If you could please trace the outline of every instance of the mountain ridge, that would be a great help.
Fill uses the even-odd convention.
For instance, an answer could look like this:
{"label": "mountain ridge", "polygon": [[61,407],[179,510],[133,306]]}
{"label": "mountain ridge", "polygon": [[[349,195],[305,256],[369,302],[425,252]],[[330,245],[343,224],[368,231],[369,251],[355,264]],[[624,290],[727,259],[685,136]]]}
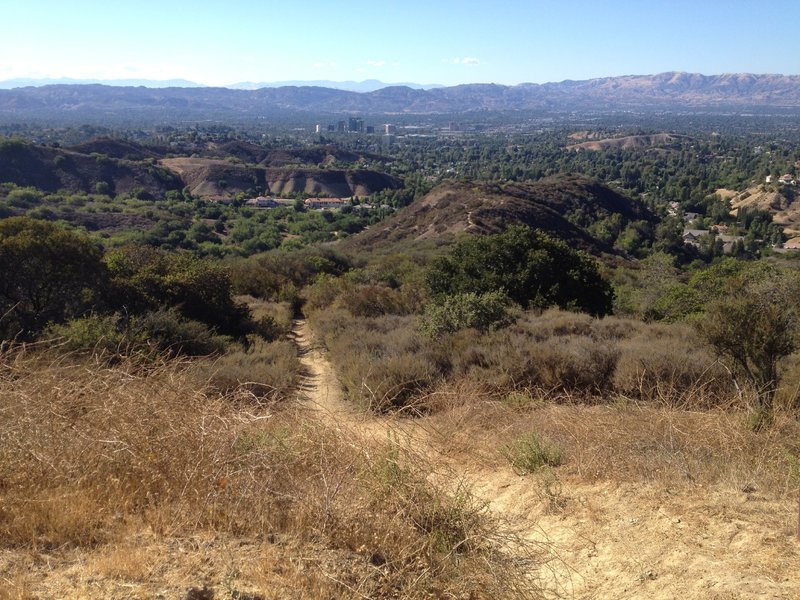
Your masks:
{"label": "mountain ridge", "polygon": [[655,75],[635,75],[553,83],[508,86],[496,84],[469,84],[424,90],[401,86],[386,87],[372,92],[354,92],[329,88],[292,86],[246,90],[208,87],[192,88],[161,88],[121,87],[98,85],[56,85],[0,90],[0,120],[45,117],[69,117],[78,119],[138,117],[163,118],[259,118],[283,112],[347,114],[445,114],[458,112],[531,110],[554,111],[587,110],[738,110],[800,107],[800,76],[735,73],[710,76],[683,72],[669,72]]}
{"label": "mountain ridge", "polygon": [[322,87],[357,92],[369,92],[388,87],[400,86],[415,89],[431,89],[445,87],[439,84],[422,84],[411,82],[388,83],[375,79],[369,79],[360,81],[348,80],[344,81],[324,80],[289,80],[268,82],[264,81],[257,82],[245,81],[219,86],[214,86],[183,79],[175,79],[161,80],[132,78],[123,79],[71,78],[67,77],[51,78],[18,77],[4,80],[0,80],[0,89],[14,89],[26,87],[42,87],[48,85],[105,85],[113,87],[143,87],[155,89],[170,87],[198,88],[203,87],[220,87],[228,89],[251,90],[280,87]]}

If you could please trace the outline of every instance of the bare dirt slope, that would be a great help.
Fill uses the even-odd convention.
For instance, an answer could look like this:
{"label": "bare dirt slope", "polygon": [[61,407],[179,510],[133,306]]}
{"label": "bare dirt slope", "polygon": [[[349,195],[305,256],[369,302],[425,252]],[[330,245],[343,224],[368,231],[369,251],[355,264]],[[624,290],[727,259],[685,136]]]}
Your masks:
{"label": "bare dirt slope", "polygon": [[[542,582],[552,597],[591,599],[708,599],[715,600],[800,598],[800,545],[793,532],[797,508],[795,502],[771,498],[740,482],[710,488],[690,482],[665,488],[654,472],[653,481],[615,481],[595,476],[587,477],[569,464],[522,477],[514,473],[502,456],[486,449],[494,447],[488,437],[498,434],[479,427],[468,413],[440,415],[413,420],[363,416],[344,400],[331,363],[314,344],[306,321],[295,321],[294,334],[307,372],[303,386],[305,401],[314,415],[338,426],[344,435],[379,437],[400,436],[434,464],[433,478],[451,477],[453,485],[466,484],[488,507],[491,512],[550,555],[531,579]],[[552,413],[559,414],[560,407],[552,407]]]}
{"label": "bare dirt slope", "polygon": [[[511,225],[524,225],[542,230],[577,248],[596,254],[615,251],[611,244],[598,238],[588,224],[611,218],[621,219],[623,223],[642,220],[655,222],[655,216],[640,202],[622,195],[597,181],[578,175],[556,175],[531,183],[482,184],[446,181],[391,217],[348,239],[345,244],[370,251],[399,243],[445,242],[464,232],[483,234],[492,234],[504,231]],[[580,213],[582,225],[577,225],[578,219],[572,217]]]}
{"label": "bare dirt slope", "polygon": [[638,135],[604,139],[595,139],[566,146],[566,150],[580,151],[578,150],[597,151],[608,149],[634,149],[650,147],[667,147],[675,143],[680,140],[682,136],[665,133],[648,135]]}
{"label": "bare dirt slope", "polygon": [[737,211],[741,208],[748,208],[767,211],[773,213],[773,221],[784,228],[785,235],[789,238],[800,235],[800,203],[796,200],[790,201],[773,188],[758,184],[729,197],[733,211]]}
{"label": "bare dirt slope", "polygon": [[163,159],[160,164],[179,176],[194,195],[205,198],[231,198],[240,192],[246,192],[257,186],[279,197],[290,197],[301,192],[312,196],[335,197],[365,197],[387,188],[398,189],[402,183],[391,175],[366,169],[323,169],[307,167],[270,168],[211,158],[180,157]]}

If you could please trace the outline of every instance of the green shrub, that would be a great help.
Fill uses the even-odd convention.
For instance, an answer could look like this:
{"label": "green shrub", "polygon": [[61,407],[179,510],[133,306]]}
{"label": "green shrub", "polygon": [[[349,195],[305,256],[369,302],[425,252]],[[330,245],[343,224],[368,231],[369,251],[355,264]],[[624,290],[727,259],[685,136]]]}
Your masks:
{"label": "green shrub", "polygon": [[281,335],[285,335],[286,331],[276,320],[272,315],[264,315],[255,321],[254,332],[264,340],[268,342],[277,340]]}
{"label": "green shrub", "polygon": [[232,342],[230,338],[218,335],[203,323],[186,319],[173,309],[165,309],[138,316],[124,317],[119,314],[100,315],[94,314],[71,320],[63,324],[52,324],[43,332],[45,337],[58,339],[66,350],[101,352],[118,355],[124,355],[147,349],[154,349],[170,353],[201,356],[223,353]]}
{"label": "green shrub", "polygon": [[144,332],[138,328],[135,321],[123,320],[119,314],[102,315],[92,314],[87,316],[70,320],[63,324],[51,324],[43,333],[43,338],[56,338],[60,346],[69,351],[90,351],[115,355],[125,355],[136,349],[145,347],[147,338]]}
{"label": "green shrub", "polygon": [[313,282],[320,273],[338,276],[345,272],[350,266],[348,261],[328,248],[314,251],[301,251],[290,253],[274,251],[238,262],[231,267],[231,277],[234,290],[238,294],[248,294],[256,297],[275,299],[280,293],[281,288],[290,284],[297,290]]}
{"label": "green shrub", "polygon": [[209,326],[201,322],[184,318],[174,309],[163,309],[145,314],[139,321],[138,325],[147,337],[148,341],[154,343],[158,349],[171,353],[198,356],[217,354],[223,354],[228,346],[232,342],[230,338],[216,334]]}
{"label": "green shrub", "polygon": [[550,440],[540,436],[534,432],[529,432],[519,436],[511,442],[502,447],[501,451],[517,474],[524,475],[532,473],[544,466],[557,466],[561,464],[562,456],[560,447]]}
{"label": "green shrub", "polygon": [[222,265],[209,260],[202,260],[186,253],[171,253],[144,246],[133,246],[110,252],[105,259],[112,277],[110,301],[113,306],[124,306],[129,310],[139,313],[161,310],[165,306],[177,311],[188,321],[200,322],[224,334],[239,337],[244,336],[252,325],[247,307],[235,301],[232,296],[232,286],[229,273]]}
{"label": "green shrub", "polygon": [[515,302],[526,308],[546,308],[552,306],[583,311],[597,315],[609,314],[612,308],[613,292],[610,284],[601,277],[597,262],[591,257],[540,231],[521,226],[514,226],[501,234],[485,236],[470,236],[458,242],[449,256],[436,259],[432,264],[427,277],[429,287],[434,296],[473,292],[479,294],[503,290]]}
{"label": "green shrub", "polygon": [[34,207],[40,203],[44,193],[34,188],[17,188],[9,192],[6,198],[7,203],[11,206],[18,208],[25,208],[25,209]]}
{"label": "green shrub", "polygon": [[461,329],[474,328],[483,332],[508,325],[513,319],[510,307],[511,301],[503,291],[492,291],[480,294],[470,292],[446,296],[427,305],[421,321],[421,329],[424,334],[430,337],[437,337],[445,333],[452,333]]}
{"label": "green shrub", "polygon": [[330,308],[342,292],[347,284],[346,280],[332,276],[326,273],[321,273],[317,277],[313,284],[309,286],[305,289],[305,311],[312,312]]}
{"label": "green shrub", "polygon": [[106,270],[101,258],[102,250],[88,237],[65,229],[53,223],[22,217],[13,217],[0,221],[0,334],[10,337],[20,334],[27,336],[39,332],[50,322],[60,322],[83,314],[94,305],[105,286]]}

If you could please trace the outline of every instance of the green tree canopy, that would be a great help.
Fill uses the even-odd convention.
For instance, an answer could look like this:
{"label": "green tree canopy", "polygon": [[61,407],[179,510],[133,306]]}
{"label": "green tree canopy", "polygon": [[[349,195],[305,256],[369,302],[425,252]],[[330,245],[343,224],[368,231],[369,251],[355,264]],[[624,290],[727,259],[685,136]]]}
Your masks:
{"label": "green tree canopy", "polygon": [[524,307],[537,307],[544,308],[555,305],[562,308],[579,310],[596,315],[604,315],[611,312],[613,295],[611,285],[600,276],[597,263],[593,258],[542,232],[523,226],[515,226],[500,234],[485,236],[470,236],[457,243],[450,255],[434,261],[428,273],[427,282],[432,294],[440,296],[469,293],[481,294],[503,290],[510,299]]}
{"label": "green tree canopy", "polygon": [[701,334],[722,358],[729,362],[734,372],[752,385],[756,394],[754,428],[759,429],[769,424],[772,418],[773,402],[779,379],[778,364],[780,360],[797,350],[800,330],[800,313],[798,313],[797,300],[800,294],[800,278],[797,274],[761,264],[757,264],[745,269],[727,282],[724,294],[709,303],[700,326]]}
{"label": "green tree canopy", "polygon": [[112,252],[106,258],[112,280],[112,305],[130,312],[138,313],[176,306],[184,317],[205,323],[226,334],[241,335],[247,332],[248,308],[233,301],[230,275],[223,266],[187,253],[171,253],[145,246],[132,246]]}
{"label": "green tree canopy", "polygon": [[13,217],[0,221],[0,319],[0,332],[6,337],[22,334],[25,338],[39,331],[49,322],[58,322],[79,314],[91,305],[93,299],[103,289],[106,273],[102,258],[102,250],[86,237],[48,222],[22,217]]}

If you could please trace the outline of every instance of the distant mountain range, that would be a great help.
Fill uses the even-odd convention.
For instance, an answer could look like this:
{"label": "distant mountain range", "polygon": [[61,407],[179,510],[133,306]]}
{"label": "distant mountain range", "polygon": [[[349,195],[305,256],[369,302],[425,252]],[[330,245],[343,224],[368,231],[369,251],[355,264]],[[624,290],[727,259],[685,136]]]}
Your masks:
{"label": "distant mountain range", "polygon": [[69,118],[88,122],[100,119],[203,119],[258,118],[290,112],[384,114],[439,114],[478,111],[539,110],[554,111],[667,110],[741,110],[784,108],[800,108],[800,76],[739,74],[705,75],[672,72],[657,75],[613,77],[580,81],[509,86],[490,84],[471,84],[430,89],[415,89],[408,86],[391,86],[368,92],[358,92],[314,86],[287,86],[254,90],[199,87],[181,87],[153,88],[63,84],[0,90],[0,121],[36,118]]}
{"label": "distant mountain range", "polygon": [[[17,78],[0,81],[0,89],[13,89],[25,87],[40,87],[48,85],[87,85],[96,84],[121,87],[144,87],[158,89],[172,87],[194,88],[203,87],[213,87],[182,79],[159,80],[141,79],[116,79],[112,80],[92,79],[52,78]],[[387,83],[373,79],[358,82],[354,81],[346,81],[340,82],[329,80],[299,80],[272,82],[242,82],[221,86],[230,89],[254,90],[264,88],[271,88],[292,86],[297,87],[321,87],[358,92],[371,92],[387,87],[400,86],[415,89],[431,89],[445,87],[437,84],[397,83]]]}
{"label": "distant mountain range", "polygon": [[206,86],[188,80],[180,79],[160,80],[138,79],[116,79],[112,80],[94,79],[75,79],[63,77],[65,78],[17,78],[0,81],[0,89],[12,89],[26,87],[39,87],[49,85],[83,85],[98,84],[111,86],[134,87],[163,88],[172,87],[194,88]]}
{"label": "distant mountain range", "polygon": [[328,80],[298,80],[274,82],[261,82],[257,83],[249,82],[242,82],[226,86],[224,86],[230,89],[237,89],[254,90],[264,88],[271,88],[292,86],[295,87],[321,87],[363,93],[376,91],[388,87],[407,87],[413,89],[433,89],[445,87],[437,84],[397,83],[386,83],[373,79],[358,82],[354,81],[348,81],[340,82]]}

